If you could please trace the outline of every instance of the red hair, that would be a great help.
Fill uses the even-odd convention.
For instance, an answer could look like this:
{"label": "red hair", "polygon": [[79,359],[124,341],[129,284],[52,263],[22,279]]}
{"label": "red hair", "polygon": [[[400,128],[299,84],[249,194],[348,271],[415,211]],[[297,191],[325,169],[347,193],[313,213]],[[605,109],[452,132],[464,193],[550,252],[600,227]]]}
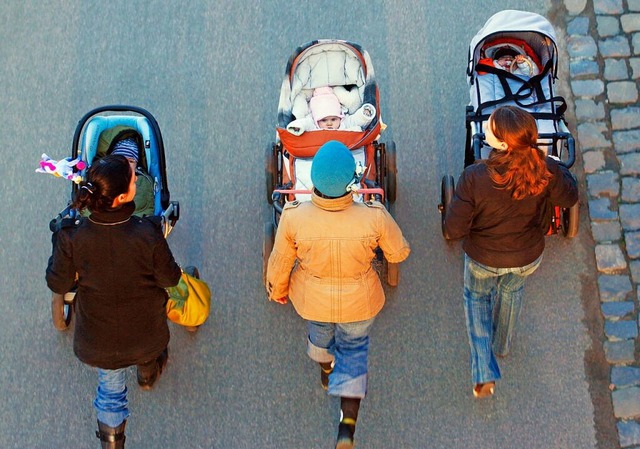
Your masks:
{"label": "red hair", "polygon": [[552,176],[547,167],[545,159],[545,153],[537,147],[538,130],[535,120],[531,114],[517,107],[511,106],[504,106],[495,110],[490,117],[491,130],[496,138],[507,145],[506,150],[493,150],[485,162],[491,179],[498,188],[511,191],[512,198],[518,200],[541,194],[547,186]]}

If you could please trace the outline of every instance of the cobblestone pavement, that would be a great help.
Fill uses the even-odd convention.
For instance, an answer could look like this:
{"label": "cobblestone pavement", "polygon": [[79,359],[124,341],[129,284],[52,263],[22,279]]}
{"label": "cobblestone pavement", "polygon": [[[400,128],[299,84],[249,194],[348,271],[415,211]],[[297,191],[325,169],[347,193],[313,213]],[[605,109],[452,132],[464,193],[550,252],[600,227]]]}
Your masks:
{"label": "cobblestone pavement", "polygon": [[618,432],[619,443],[622,448],[640,449],[640,371],[636,349],[638,338],[638,284],[640,280],[640,107],[638,85],[640,77],[640,0],[563,0],[567,11],[565,16],[571,90],[573,94],[577,124],[577,139],[586,176],[589,216],[594,240],[599,292],[604,323],[603,345],[606,358],[610,366],[610,381],[611,399]]}

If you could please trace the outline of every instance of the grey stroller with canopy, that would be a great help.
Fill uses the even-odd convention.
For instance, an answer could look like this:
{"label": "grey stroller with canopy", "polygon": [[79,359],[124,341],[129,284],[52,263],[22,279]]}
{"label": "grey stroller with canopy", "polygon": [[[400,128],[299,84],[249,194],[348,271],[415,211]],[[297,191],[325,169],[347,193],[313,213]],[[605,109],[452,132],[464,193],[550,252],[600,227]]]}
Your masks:
{"label": "grey stroller with canopy", "polygon": [[[564,98],[555,94],[554,90],[558,67],[558,55],[555,30],[547,19],[535,13],[513,10],[503,10],[491,16],[470,42],[466,70],[470,96],[470,102],[466,109],[466,134],[464,160],[465,168],[479,159],[486,158],[491,148],[485,141],[483,127],[492,112],[498,107],[508,105],[520,107],[533,115],[538,126],[538,146],[550,155],[558,157],[567,168],[575,163],[575,141],[567,127],[564,115],[567,106]],[[579,205],[577,202],[572,208],[562,208],[551,205],[553,209],[548,235],[560,233],[567,237],[573,237],[578,233]],[[444,228],[444,216],[455,189],[454,180],[451,175],[445,175],[442,179],[439,209],[442,214],[443,234],[447,238]],[[502,67],[493,62],[499,51],[522,56],[528,67],[522,70],[514,63],[507,67]]]}

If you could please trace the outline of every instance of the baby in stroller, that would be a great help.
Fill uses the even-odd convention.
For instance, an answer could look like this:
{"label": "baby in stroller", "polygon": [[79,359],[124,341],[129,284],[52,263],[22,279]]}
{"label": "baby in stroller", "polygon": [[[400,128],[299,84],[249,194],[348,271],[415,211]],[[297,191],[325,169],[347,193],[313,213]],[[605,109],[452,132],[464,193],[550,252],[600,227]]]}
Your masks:
{"label": "baby in stroller", "polygon": [[493,47],[485,49],[485,55],[488,56],[479,61],[480,64],[491,65],[499,69],[505,70],[513,74],[530,77],[540,74],[540,69],[538,65],[534,60],[532,56],[528,55],[522,47],[506,42],[503,45],[499,44]]}
{"label": "baby in stroller", "polygon": [[465,158],[465,165],[472,163],[474,159],[487,157],[489,147],[483,146],[482,151],[475,154],[471,146],[474,135],[480,135],[488,117],[499,106],[514,105],[534,115],[539,132],[538,146],[549,154],[556,154],[561,149],[556,147],[560,137],[568,133],[563,116],[566,106],[565,99],[554,93],[554,85],[557,74],[558,59],[555,31],[547,19],[537,14],[523,11],[503,10],[491,16],[470,42],[467,69],[467,79],[470,89],[470,100],[467,116],[467,150]]}
{"label": "baby in stroller", "polygon": [[[134,198],[135,208],[133,215],[141,217],[154,215],[155,208],[154,199],[155,188],[153,180],[147,171],[144,163],[140,159],[142,143],[142,136],[134,129],[119,125],[116,127],[102,131],[99,141],[99,146],[94,161],[109,154],[120,155],[125,156],[132,166],[135,171],[136,177],[136,193]],[[85,210],[82,215],[88,215],[91,211]],[[109,136],[115,134],[115,136],[112,140]]]}
{"label": "baby in stroller", "polygon": [[310,176],[311,161],[319,147],[330,140],[340,141],[349,148],[358,165],[364,167],[365,171],[361,187],[370,187],[366,181],[375,182],[378,170],[374,154],[379,148],[375,142],[384,128],[380,118],[379,97],[374,72],[368,53],[356,44],[339,40],[317,40],[298,48],[288,63],[281,89],[278,110],[277,142],[267,150],[268,165],[278,167],[273,170],[276,180],[268,182],[268,196],[274,190],[282,190],[286,186],[288,200],[308,200],[313,186]]}
{"label": "baby in stroller", "polygon": [[[328,86],[313,89],[313,94],[308,103],[308,108],[310,112],[305,117],[295,120],[288,124],[286,129],[292,134],[298,136],[307,131],[321,129],[334,129],[360,131],[372,121],[375,115],[376,111],[375,107],[369,103],[364,104],[353,114],[349,115],[344,113],[346,108],[342,104],[336,92],[346,91],[343,86],[337,86],[333,89]],[[296,113],[301,114],[300,109]]]}

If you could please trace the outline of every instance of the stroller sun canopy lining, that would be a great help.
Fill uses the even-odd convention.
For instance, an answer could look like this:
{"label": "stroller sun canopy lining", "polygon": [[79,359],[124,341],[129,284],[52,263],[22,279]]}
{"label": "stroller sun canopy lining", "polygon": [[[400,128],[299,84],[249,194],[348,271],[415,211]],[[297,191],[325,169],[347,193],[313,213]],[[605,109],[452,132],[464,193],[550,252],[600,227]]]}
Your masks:
{"label": "stroller sun canopy lining", "polygon": [[[158,151],[157,139],[147,118],[143,116],[111,115],[108,116],[96,115],[87,122],[84,128],[81,145],[81,151],[82,159],[91,164],[96,155],[98,145],[98,141],[103,131],[118,125],[123,125],[133,128],[139,133],[143,140],[145,148],[144,148],[147,165],[146,169],[155,182],[161,184],[162,179]],[[162,210],[161,200],[160,195],[155,195],[155,213],[159,214]]]}
{"label": "stroller sun canopy lining", "polygon": [[329,41],[321,41],[302,50],[295,56],[287,69],[292,90],[303,89],[312,89],[325,86],[346,85],[355,85],[359,87],[364,85],[367,74],[367,66],[364,56],[352,45],[344,41]]}
{"label": "stroller sun canopy lining", "polygon": [[[316,40],[299,47],[289,59],[281,87],[278,111],[278,127],[285,128],[292,120],[302,118],[309,114],[308,102],[312,95],[315,88],[328,86],[332,87],[343,86],[343,96],[340,100],[345,109],[352,115],[363,103],[370,103],[378,110],[378,94],[373,67],[368,53],[358,45],[347,41],[339,40]],[[369,128],[375,127],[376,118]]]}
{"label": "stroller sun canopy lining", "polygon": [[557,61],[557,47],[555,30],[549,21],[544,17],[538,14],[524,11],[510,10],[503,10],[490,17],[470,42],[468,66],[468,75],[473,72],[475,63],[481,58],[481,51],[484,45],[493,40],[510,36],[517,37],[525,41],[536,53],[543,65],[552,58],[552,73],[555,77]]}

